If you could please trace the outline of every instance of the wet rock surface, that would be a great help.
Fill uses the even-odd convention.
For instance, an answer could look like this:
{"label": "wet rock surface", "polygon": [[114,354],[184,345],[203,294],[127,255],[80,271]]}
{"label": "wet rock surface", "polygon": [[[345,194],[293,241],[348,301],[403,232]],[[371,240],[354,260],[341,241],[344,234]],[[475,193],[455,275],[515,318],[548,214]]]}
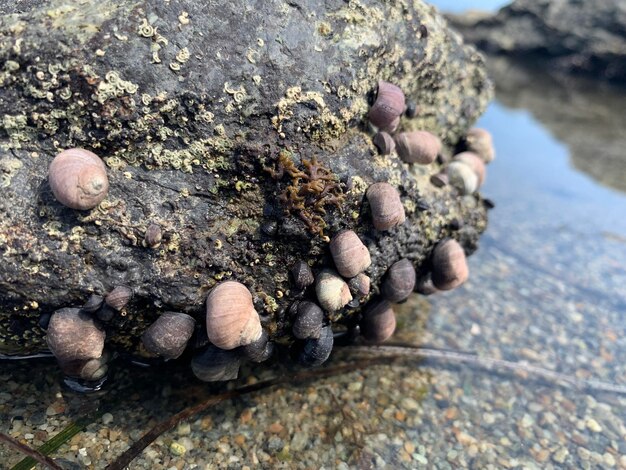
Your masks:
{"label": "wet rock surface", "polygon": [[615,81],[623,81],[626,77],[626,4],[620,0],[604,0],[600,2],[589,2],[574,0],[517,0],[492,15],[482,14],[450,16],[455,27],[461,31],[465,38],[487,51],[511,56],[541,58],[545,67],[568,73],[584,73],[598,78]]}
{"label": "wet rock surface", "polygon": [[[332,265],[327,240],[342,229],[353,229],[368,247],[373,261],[367,273],[377,287],[389,265],[403,257],[422,267],[438,239],[454,235],[471,254],[486,223],[486,211],[479,195],[462,197],[452,188],[436,188],[428,182],[440,165],[412,169],[394,155],[378,156],[367,127],[368,98],[380,78],[395,82],[419,108],[416,118],[401,118],[400,130],[427,129],[441,138],[448,149],[455,145],[482,112],[492,94],[481,55],[464,44],[433,8],[419,1],[410,6],[377,2],[239,2],[210,7],[193,1],[162,2],[111,0],[102,2],[0,2],[0,112],[0,187],[0,352],[25,354],[44,349],[44,330],[37,324],[41,316],[65,307],[81,307],[92,294],[103,296],[119,285],[131,287],[133,299],[107,322],[107,343],[122,351],[136,351],[143,331],[162,311],[181,311],[201,320],[207,293],[217,282],[230,279],[245,283],[271,339],[291,341],[291,325],[286,311],[293,300],[313,297],[312,288],[300,290],[293,287],[288,270],[300,259],[310,264],[315,274]],[[47,167],[59,150],[73,147],[87,148],[105,160],[110,187],[107,198],[92,211],[74,211],[55,201],[47,181]],[[385,233],[374,230],[364,196],[368,184],[387,180],[399,190],[407,217],[406,223]],[[320,173],[332,176],[331,200],[307,199],[303,208],[289,199],[290,189]],[[361,306],[339,312],[331,320],[336,323],[356,317]],[[146,242],[148,229],[157,225],[162,233],[158,243]],[[463,229],[452,231],[450,221],[464,220]],[[298,182],[288,171],[305,174]]]}

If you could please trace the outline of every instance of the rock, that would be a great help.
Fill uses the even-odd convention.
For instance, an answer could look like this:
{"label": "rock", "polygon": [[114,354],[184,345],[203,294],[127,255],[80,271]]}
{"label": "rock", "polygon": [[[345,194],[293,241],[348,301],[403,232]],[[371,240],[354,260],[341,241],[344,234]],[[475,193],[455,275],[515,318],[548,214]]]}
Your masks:
{"label": "rock", "polygon": [[[379,157],[366,130],[368,99],[379,79],[395,82],[421,109],[417,118],[401,118],[402,130],[424,129],[437,134],[448,148],[454,146],[485,108],[493,92],[481,56],[450,30],[435,9],[418,0],[407,6],[375,0],[364,0],[356,6],[339,1],[260,2],[203,4],[193,1],[106,0],[102,2],[32,1],[0,1],[0,115],[0,182],[3,194],[0,203],[0,353],[28,353],[45,349],[37,320],[43,312],[84,304],[93,292],[102,296],[118,285],[129,286],[134,294],[123,315],[115,315],[107,325],[116,347],[130,353],[139,353],[140,335],[162,310],[188,313],[201,324],[207,291],[220,280],[234,279],[246,284],[273,340],[292,341],[287,310],[297,296],[288,271],[298,259],[321,268],[328,254],[327,238],[346,228],[367,234],[373,261],[368,274],[377,287],[389,262],[404,257],[423,261],[439,238],[447,235],[451,218],[465,220],[464,228],[454,234],[471,254],[486,224],[486,210],[477,195],[469,202],[448,188],[433,189],[426,174],[411,170],[394,155]],[[108,198],[91,211],[76,211],[62,206],[51,196],[46,169],[59,150],[74,147],[88,148],[105,160],[109,182]],[[362,193],[374,181],[388,181],[400,190],[408,214],[406,223],[389,233],[374,232]],[[159,248],[145,246],[145,232],[155,223],[163,230]],[[324,193],[299,186],[323,173]],[[416,202],[429,204],[429,218],[425,219]],[[276,231],[261,230],[267,222],[276,222]],[[293,191],[308,195],[301,205]],[[341,321],[346,312],[337,312],[332,322]],[[289,173],[307,176],[292,180]],[[245,14],[246,22],[232,22]],[[181,11],[189,21],[180,22]]]}
{"label": "rock", "polygon": [[585,73],[601,79],[622,82],[626,79],[626,5],[622,0],[604,0],[600,2],[588,2],[577,0],[516,0],[493,15],[454,15],[449,18],[453,25],[462,32],[465,38],[488,52],[529,59],[541,59],[543,66],[573,74]]}

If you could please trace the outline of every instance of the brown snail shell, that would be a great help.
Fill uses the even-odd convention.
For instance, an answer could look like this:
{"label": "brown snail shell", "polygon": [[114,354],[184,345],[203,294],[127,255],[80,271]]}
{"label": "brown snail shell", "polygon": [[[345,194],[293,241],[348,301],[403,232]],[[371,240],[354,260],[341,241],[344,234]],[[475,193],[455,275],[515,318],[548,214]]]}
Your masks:
{"label": "brown snail shell", "polygon": [[103,306],[104,298],[101,296],[96,294],[92,294],[85,304],[81,308],[82,311],[88,313],[94,313]]}
{"label": "brown snail shell", "polygon": [[495,159],[495,150],[491,134],[487,130],[480,128],[473,128],[468,131],[466,138],[467,150],[476,153],[485,163],[489,163]]}
{"label": "brown snail shell", "polygon": [[431,295],[439,291],[435,286],[432,280],[432,274],[429,272],[418,277],[414,290],[414,291],[418,293],[426,296]]}
{"label": "brown snail shell", "polygon": [[353,296],[360,299],[367,296],[369,294],[371,281],[367,275],[361,273],[349,280],[348,284],[351,292]]}
{"label": "brown snail shell", "polygon": [[443,187],[449,184],[449,179],[447,173],[448,172],[442,171],[435,174],[430,177],[430,182],[435,186],[439,188]]}
{"label": "brown snail shell", "polygon": [[49,184],[56,199],[62,204],[68,207],[79,210],[86,210],[94,208],[106,197],[109,187],[105,164],[97,155],[85,149],[73,148],[59,153],[50,164],[48,172]]}
{"label": "brown snail shell", "polygon": [[313,283],[315,279],[312,270],[306,262],[299,260],[294,265],[291,269],[291,273],[295,284],[298,289],[304,289]]}
{"label": "brown snail shell", "polygon": [[323,326],[324,314],[321,308],[315,303],[307,301],[303,301],[298,303],[297,311],[297,315],[292,328],[293,333],[296,338],[300,339],[315,338],[319,338]]}
{"label": "brown snail shell", "polygon": [[169,359],[174,359],[179,357],[184,351],[190,338],[193,334],[195,326],[195,320],[187,314],[175,312],[165,312],[158,317],[145,331],[141,337],[142,342],[146,350],[151,353]]}
{"label": "brown snail shell", "polygon": [[247,358],[252,361],[258,363],[262,362],[268,359],[272,356],[274,349],[274,343],[269,341],[269,336],[267,332],[263,330],[261,337],[257,340],[247,345],[242,346],[241,349]]}
{"label": "brown snail shell", "polygon": [[391,337],[395,330],[396,326],[396,318],[391,304],[386,300],[378,300],[366,305],[360,325],[361,333],[366,340],[373,342],[379,343],[384,341]]}
{"label": "brown snail shell", "polygon": [[396,144],[393,138],[386,132],[381,131],[376,134],[373,138],[373,142],[379,151],[380,155],[388,155],[392,153],[396,148]]}
{"label": "brown snail shell", "polygon": [[313,338],[307,339],[299,357],[300,364],[310,367],[318,366],[326,362],[332,351],[334,342],[334,338],[332,329],[330,325],[322,327],[319,338]]}
{"label": "brown snail shell", "polygon": [[386,300],[396,303],[405,300],[413,291],[416,279],[416,272],[410,260],[404,258],[393,264],[387,271],[382,287],[382,293]]}
{"label": "brown snail shell", "polygon": [[208,295],[206,303],[206,323],[209,340],[217,347],[228,350],[251,343],[259,339],[262,334],[262,328],[259,316],[254,307],[251,293],[244,284],[234,281],[226,281],[215,286]]}
{"label": "brown snail shell", "polygon": [[59,365],[64,374],[67,376],[88,381],[97,381],[105,377],[108,371],[108,362],[110,359],[110,354],[106,351],[98,358],[85,360],[63,361],[59,361]]}
{"label": "brown snail shell", "polygon": [[191,365],[192,371],[197,378],[206,382],[227,381],[237,379],[241,361],[239,352],[235,350],[227,350],[221,349],[213,345],[209,345],[205,350],[197,354],[192,358]]}
{"label": "brown snail shell", "polygon": [[373,225],[378,230],[388,230],[391,228],[404,223],[406,218],[404,209],[398,191],[388,183],[384,182],[379,182],[371,185],[365,193],[371,208]]}
{"label": "brown snail shell", "polygon": [[433,163],[442,149],[442,145],[440,139],[431,133],[426,131],[413,131],[411,132],[405,132],[398,134],[395,138],[398,154],[403,161],[407,163],[415,163],[425,165]]}
{"label": "brown snail shell", "polygon": [[477,191],[479,186],[479,177],[470,166],[461,161],[452,161],[447,168],[447,172],[450,184],[459,190],[464,195],[470,195]]}
{"label": "brown snail shell", "polygon": [[152,248],[155,248],[159,246],[162,240],[163,233],[160,225],[153,223],[147,227],[144,237],[145,245]]}
{"label": "brown snail shell", "polygon": [[361,241],[356,233],[351,230],[345,230],[336,235],[330,242],[330,251],[337,270],[343,277],[351,278],[364,271],[371,265],[371,257],[368,249]]}
{"label": "brown snail shell", "polygon": [[484,182],[486,174],[486,169],[484,161],[475,153],[467,151],[458,154],[453,157],[453,161],[459,161],[464,163],[470,167],[476,174],[478,178],[478,187],[482,186]]}
{"label": "brown snail shell", "polygon": [[405,96],[401,89],[397,86],[381,80],[378,83],[378,90],[376,100],[370,109],[368,117],[371,124],[380,130],[393,132],[399,126],[400,117],[403,113],[405,108]]}
{"label": "brown snail shell", "polygon": [[432,260],[432,281],[436,288],[440,290],[448,290],[453,289],[466,281],[469,274],[465,253],[461,245],[455,239],[447,239],[440,242],[433,251]]}
{"label": "brown snail shell", "polygon": [[325,310],[331,312],[338,311],[352,300],[352,296],[349,288],[347,284],[338,274],[331,270],[324,270],[317,275],[316,284],[316,292],[319,305]]}
{"label": "brown snail shell", "polygon": [[130,287],[121,285],[122,286],[117,286],[110,292],[105,296],[105,303],[110,307],[118,311],[122,310],[129,302],[133,296],[133,292]]}
{"label": "brown snail shell", "polygon": [[49,348],[52,353],[59,361],[64,362],[99,358],[102,354],[104,346],[105,332],[94,320],[91,316],[77,308],[65,308],[55,312],[50,319],[47,330],[46,339]]}

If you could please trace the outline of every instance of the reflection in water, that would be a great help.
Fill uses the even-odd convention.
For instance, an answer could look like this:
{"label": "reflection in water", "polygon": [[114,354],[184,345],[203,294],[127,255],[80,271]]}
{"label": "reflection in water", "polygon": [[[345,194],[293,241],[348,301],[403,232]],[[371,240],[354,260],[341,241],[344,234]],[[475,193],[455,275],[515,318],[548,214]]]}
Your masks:
{"label": "reflection in water", "polygon": [[498,99],[507,107],[528,110],[560,141],[566,145],[571,153],[572,162],[576,168],[590,175],[600,183],[622,191],[626,191],[626,88],[620,88],[588,79],[558,76],[551,76],[542,68],[525,66],[503,58],[490,58],[489,62],[491,75],[497,83]]}

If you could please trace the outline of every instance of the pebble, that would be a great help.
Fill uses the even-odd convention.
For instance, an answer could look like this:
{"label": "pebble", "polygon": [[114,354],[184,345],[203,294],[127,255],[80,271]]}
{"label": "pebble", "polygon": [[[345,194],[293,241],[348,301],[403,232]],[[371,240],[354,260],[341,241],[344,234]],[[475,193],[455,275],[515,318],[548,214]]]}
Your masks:
{"label": "pebble", "polygon": [[602,428],[598,422],[594,419],[593,418],[589,418],[586,422],[586,426],[590,431],[598,433],[602,432]]}
{"label": "pebble", "polygon": [[171,453],[176,456],[181,456],[185,453],[187,449],[181,444],[177,442],[172,442],[169,447]]}
{"label": "pebble", "polygon": [[114,418],[113,419],[113,415],[110,413],[104,413],[102,416],[102,420],[103,424],[108,425],[112,423]]}
{"label": "pebble", "polygon": [[179,424],[176,430],[176,433],[180,436],[186,436],[190,434],[191,434],[191,427],[190,423],[186,422],[184,422]]}
{"label": "pebble", "polygon": [[568,449],[564,447],[561,447],[553,454],[552,459],[556,462],[560,464],[564,463],[569,453]]}
{"label": "pebble", "polygon": [[614,456],[610,453],[606,451],[603,455],[603,460],[604,464],[610,467],[614,467],[617,463]]}

